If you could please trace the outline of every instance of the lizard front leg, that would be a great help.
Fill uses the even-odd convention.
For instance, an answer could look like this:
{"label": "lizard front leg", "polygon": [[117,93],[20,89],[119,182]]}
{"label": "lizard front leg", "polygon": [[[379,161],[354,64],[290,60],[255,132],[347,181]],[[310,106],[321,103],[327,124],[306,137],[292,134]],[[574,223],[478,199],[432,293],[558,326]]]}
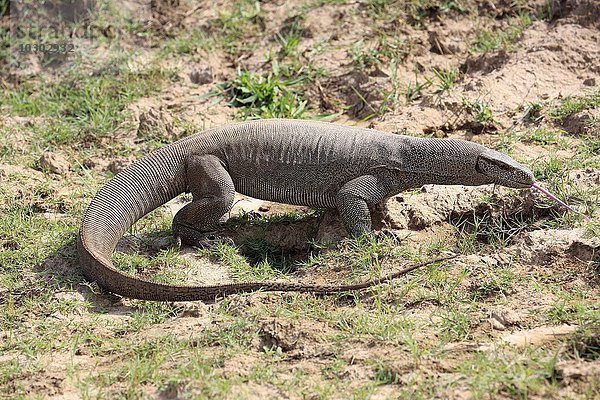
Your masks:
{"label": "lizard front leg", "polygon": [[186,177],[189,191],[193,194],[193,201],[178,211],[174,218],[172,228],[175,237],[183,243],[194,245],[205,243],[206,239],[206,233],[215,228],[221,217],[231,209],[234,200],[235,188],[231,177],[218,157],[210,155],[196,155],[188,158],[186,165]]}
{"label": "lizard front leg", "polygon": [[352,180],[343,185],[336,196],[336,200],[337,208],[346,229],[351,236],[358,236],[371,231],[371,219],[369,207],[382,202],[387,196],[389,191],[386,179],[380,176],[372,175],[363,175]]}

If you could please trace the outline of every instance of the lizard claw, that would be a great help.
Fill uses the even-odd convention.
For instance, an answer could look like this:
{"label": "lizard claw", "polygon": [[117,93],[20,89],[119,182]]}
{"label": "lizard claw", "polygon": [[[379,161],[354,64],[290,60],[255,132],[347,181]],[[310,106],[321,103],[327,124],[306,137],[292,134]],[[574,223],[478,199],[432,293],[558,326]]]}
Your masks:
{"label": "lizard claw", "polygon": [[406,236],[401,237],[398,233],[390,229],[385,228],[381,230],[374,232],[374,234],[377,239],[381,239],[390,238],[393,240],[396,245],[398,245],[408,237]]}
{"label": "lizard claw", "polygon": [[194,243],[194,246],[214,250],[220,242],[221,243],[231,246],[235,246],[235,242],[231,238],[219,235],[214,232],[205,233],[204,238],[197,238],[196,243]]}

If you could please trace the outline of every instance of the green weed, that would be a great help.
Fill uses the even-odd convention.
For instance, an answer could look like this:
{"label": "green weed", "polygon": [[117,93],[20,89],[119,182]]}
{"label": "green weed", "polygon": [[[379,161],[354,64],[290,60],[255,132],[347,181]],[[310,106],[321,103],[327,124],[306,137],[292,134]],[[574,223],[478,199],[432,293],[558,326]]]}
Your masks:
{"label": "green weed", "polygon": [[297,26],[292,28],[286,36],[282,36],[278,32],[277,37],[278,41],[280,42],[281,48],[278,55],[280,59],[288,57],[299,58],[298,50],[300,42],[301,37],[300,30]]}
{"label": "green weed", "polygon": [[542,103],[536,102],[528,102],[523,108],[523,113],[521,117],[521,121],[532,122],[536,122],[542,119],[544,117],[541,113],[543,109]]}
{"label": "green weed", "polygon": [[198,29],[193,29],[190,33],[184,32],[174,38],[164,41],[163,47],[160,53],[164,56],[171,54],[179,55],[186,54],[195,54],[200,50],[209,51],[214,50],[217,46],[217,42],[214,37],[204,30]]}
{"label": "green weed", "polygon": [[239,253],[237,248],[224,243],[218,243],[214,249],[199,249],[197,255],[213,257],[221,264],[226,265],[230,269],[233,276],[240,281],[266,281],[281,277],[281,272],[272,265],[267,256],[252,266],[246,258]]}
{"label": "green weed", "polygon": [[439,69],[435,68],[434,67],[433,72],[435,76],[439,81],[436,93],[440,94],[448,90],[453,87],[459,76],[459,71],[456,69],[449,69],[443,68]]}
{"label": "green weed", "polygon": [[116,267],[128,274],[133,275],[140,273],[148,279],[159,283],[172,284],[182,284],[184,281],[182,274],[182,268],[185,264],[184,260],[180,257],[178,253],[172,250],[162,250],[154,257],[150,258],[146,255],[134,253],[133,254],[115,253],[113,256],[113,261]]}
{"label": "green weed", "polygon": [[414,0],[410,1],[388,0],[368,0],[363,4],[367,10],[368,15],[375,20],[390,22],[402,18],[407,18],[412,24],[421,25],[426,18],[452,13],[466,13],[470,11],[472,4],[468,1],[444,0],[445,1],[431,0]]}
{"label": "green weed", "polygon": [[386,361],[380,361],[375,365],[374,370],[375,377],[374,378],[376,384],[397,384],[400,379],[400,372],[396,370],[393,366],[387,365]]}
{"label": "green weed", "polygon": [[463,99],[463,103],[468,111],[474,119],[477,124],[484,129],[494,123],[494,117],[490,107],[484,100],[478,99],[473,101],[466,99]]}
{"label": "green weed", "polygon": [[549,110],[548,115],[551,119],[560,123],[564,122],[565,119],[574,114],[588,109],[600,107],[600,91],[595,91],[583,96],[577,97],[567,97],[562,100],[560,105]]}
{"label": "green weed", "polygon": [[516,49],[515,45],[524,30],[532,24],[532,17],[528,14],[522,14],[515,18],[514,18],[506,29],[493,31],[485,29],[480,32],[479,33],[471,44],[471,51],[474,53],[486,53],[494,50],[501,49],[509,51],[513,51]]}
{"label": "green weed", "polygon": [[8,13],[9,8],[10,0],[0,0],[0,17],[2,17],[6,14]]}
{"label": "green weed", "polygon": [[214,96],[224,96],[228,98],[228,105],[239,109],[242,119],[271,118],[302,118],[306,111],[307,102],[300,92],[298,85],[304,81],[304,77],[293,79],[286,79],[273,72],[263,75],[247,71],[238,71],[235,79],[218,85],[215,91],[209,95]]}
{"label": "green weed", "polygon": [[457,368],[457,372],[465,377],[465,381],[471,390],[473,397],[478,399],[490,396],[496,397],[502,394],[517,398],[529,398],[529,393],[536,393],[542,386],[551,392],[552,388],[547,385],[552,373],[556,359],[552,356],[548,356],[541,351],[525,349],[520,353],[513,354],[506,351],[499,351],[492,354],[477,353]]}
{"label": "green weed", "polygon": [[415,82],[409,82],[407,86],[406,94],[406,98],[407,104],[423,96],[423,91],[428,88],[433,84],[432,80],[424,76],[424,82],[420,83],[418,82],[418,78],[419,77],[415,76]]}
{"label": "green weed", "polygon": [[447,341],[466,340],[471,330],[471,318],[467,312],[457,309],[448,309],[440,314],[441,321],[440,328],[442,335]]}
{"label": "green weed", "polygon": [[[291,27],[286,37],[279,35],[280,49],[275,57],[271,51],[266,59],[271,66],[271,72],[261,73],[238,69],[235,78],[217,85],[215,89],[204,97],[216,97],[218,101],[223,98],[227,98],[229,106],[239,109],[238,117],[242,119],[275,118],[293,118],[298,119],[307,117],[308,113],[307,102],[305,98],[303,85],[313,81],[323,74],[322,70],[314,69],[311,63],[305,63],[297,50],[299,44],[301,28],[296,24]],[[325,115],[314,118],[328,118]]]}

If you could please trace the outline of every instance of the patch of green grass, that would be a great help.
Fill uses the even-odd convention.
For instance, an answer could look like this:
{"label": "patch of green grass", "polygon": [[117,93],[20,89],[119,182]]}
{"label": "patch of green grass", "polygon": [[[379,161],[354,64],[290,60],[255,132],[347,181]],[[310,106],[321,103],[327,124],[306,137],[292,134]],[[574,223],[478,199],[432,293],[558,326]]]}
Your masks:
{"label": "patch of green grass", "polygon": [[134,72],[127,70],[118,73],[114,76],[85,76],[76,74],[56,82],[32,82],[21,85],[18,89],[5,91],[0,94],[0,107],[6,107],[15,114],[21,116],[38,116],[45,117],[45,123],[33,126],[34,134],[46,145],[70,144],[87,140],[93,140],[114,133],[125,120],[126,114],[124,110],[126,105],[138,98],[155,92],[172,77],[163,67],[154,66],[144,71]]}
{"label": "patch of green grass", "polygon": [[[245,119],[272,118],[307,118],[309,114],[308,103],[304,95],[305,85],[313,81],[324,74],[324,70],[314,68],[312,64],[303,59],[298,50],[301,28],[299,23],[294,23],[285,36],[278,35],[279,45],[279,51],[269,53],[266,62],[270,64],[271,70],[267,72],[254,72],[238,69],[235,78],[217,85],[214,90],[208,93],[205,97],[227,98],[229,107],[238,108],[238,118]],[[324,115],[312,117],[325,119],[329,116]]]}
{"label": "patch of green grass", "polygon": [[461,14],[469,13],[473,8],[473,3],[469,1],[463,0],[417,0],[409,2],[409,6],[412,10],[413,19],[420,22],[423,18],[433,16],[455,12]]}
{"label": "patch of green grass", "polygon": [[373,45],[365,45],[365,42],[362,40],[355,43],[349,48],[349,53],[352,58],[355,68],[361,70],[371,69],[381,65],[385,62],[389,62],[392,66],[399,63],[405,58],[408,53],[407,49],[407,45],[405,41],[381,32],[376,36],[377,42]]}
{"label": "patch of green grass", "polygon": [[0,17],[1,17],[8,13],[10,0],[0,0]]}
{"label": "patch of green grass", "polygon": [[[553,153],[546,159],[536,162],[533,166],[533,170],[536,180],[542,182],[544,187],[563,201],[589,216],[594,214],[598,209],[598,200],[600,196],[600,191],[597,186],[592,185],[588,186],[575,183],[568,172],[576,169],[595,168],[599,161],[589,157],[584,154],[579,157],[562,158]],[[551,218],[546,221],[549,227],[562,228],[574,225],[583,218],[581,214],[574,213],[556,205],[551,199],[546,199],[536,204],[536,208],[552,208],[550,214]],[[595,219],[586,222],[586,229],[594,230],[596,225]]]}
{"label": "patch of green grass", "polygon": [[232,274],[237,280],[244,281],[266,281],[278,278],[282,276],[280,271],[272,265],[268,257],[265,257],[254,265],[251,265],[246,258],[239,253],[236,247],[223,243],[218,243],[214,249],[199,249],[197,254],[201,256],[207,256],[215,258],[217,262],[230,268]]}
{"label": "patch of green grass", "polygon": [[376,117],[381,117],[388,112],[393,109],[399,104],[401,104],[400,100],[402,99],[402,91],[401,86],[397,78],[397,69],[393,66],[390,77],[391,89],[382,92],[383,99],[379,102],[371,102],[367,100],[359,90],[352,86],[351,88],[360,100],[368,109],[370,113],[360,119],[364,122]]}
{"label": "patch of green grass", "polygon": [[114,253],[113,260],[115,266],[124,272],[134,276],[137,273],[141,273],[145,276],[150,275],[146,278],[158,283],[173,284],[182,284],[184,280],[181,269],[185,264],[184,259],[179,256],[178,252],[172,249],[167,250],[162,250],[154,257],[148,257],[147,255],[136,253],[130,254],[118,253]]}
{"label": "patch of green grass", "polygon": [[320,218],[323,214],[323,210],[311,210],[307,211],[292,211],[281,214],[273,214],[263,215],[258,218],[252,213],[242,213],[227,220],[224,224],[227,227],[235,227],[240,224],[246,224],[250,225],[263,226],[267,227],[274,224],[286,224],[304,221],[314,218]]}
{"label": "patch of green grass", "polygon": [[[229,106],[239,109],[238,117],[242,119],[275,118],[293,118],[297,119],[309,117],[309,111],[304,93],[304,85],[310,82],[315,78],[315,71],[287,63],[281,64],[276,60],[271,61],[272,68],[270,72],[266,73],[251,72],[246,70],[238,70],[234,79],[217,85],[215,89],[207,94],[206,97],[226,98]],[[314,118],[327,118],[326,115],[311,117]]]}
{"label": "patch of green grass", "polygon": [[536,181],[539,181],[551,184],[553,183],[557,183],[556,187],[565,180],[569,169],[564,160],[552,154],[549,158],[536,162],[533,166],[533,171]]}
{"label": "patch of green grass", "polygon": [[368,15],[376,21],[383,21],[387,23],[401,19],[406,19],[416,25],[422,25],[425,19],[446,14],[455,13],[468,13],[472,8],[473,4],[469,1],[443,0],[413,0],[409,1],[395,0],[368,0],[363,3]]}
{"label": "patch of green grass", "polygon": [[464,254],[479,252],[485,247],[496,249],[504,248],[511,242],[512,238],[521,232],[530,228],[534,221],[520,214],[491,216],[487,214],[479,215],[473,212],[473,214],[460,217],[451,223],[456,227],[458,237],[457,246],[459,251]]}
{"label": "patch of green grass", "polygon": [[484,29],[480,31],[472,43],[470,50],[474,53],[486,53],[494,50],[501,49],[512,51],[516,50],[516,43],[525,29],[531,25],[533,21],[531,15],[524,13],[510,21],[510,25],[504,29],[492,30]]}
{"label": "patch of green grass", "polygon": [[357,311],[349,312],[348,310],[336,314],[337,319],[335,323],[338,329],[354,337],[358,335],[372,337],[383,342],[401,344],[405,342],[414,334],[415,326],[414,321],[407,317],[398,317],[399,310],[393,306],[387,305],[383,308],[378,310],[366,309],[361,309],[361,303],[357,303]]}
{"label": "patch of green grass", "polygon": [[588,304],[588,309],[584,318],[580,319],[578,330],[568,344],[569,348],[567,351],[574,359],[594,361],[600,359],[600,307],[596,306],[592,304]]}
{"label": "patch of green grass", "polygon": [[439,314],[441,320],[439,327],[443,339],[447,341],[461,341],[467,339],[471,331],[471,318],[469,313],[459,308],[450,308],[443,311]]}
{"label": "patch of green grass", "polygon": [[[27,207],[14,206],[3,210],[3,217],[0,221],[0,236],[3,245],[0,252],[0,263],[4,266],[0,272],[2,287],[8,290],[14,290],[27,289],[22,271],[33,265],[39,265],[49,256],[68,246],[73,244],[76,220],[70,218],[65,221],[48,221],[41,213],[37,213]],[[72,253],[67,255],[71,257]]]}
{"label": "patch of green grass", "polygon": [[229,54],[237,54],[244,50],[249,50],[249,41],[244,40],[244,38],[253,35],[259,35],[262,23],[261,9],[260,2],[255,0],[236,0],[231,7],[220,11],[218,17],[210,22],[211,28],[218,33],[220,38],[218,42]]}
{"label": "patch of green grass", "polygon": [[544,387],[546,395],[550,395],[557,384],[551,380],[556,362],[556,358],[541,351],[537,350],[524,349],[521,353],[501,350],[490,354],[478,352],[461,364],[456,370],[463,378],[470,390],[473,398],[478,399],[491,397],[507,396],[517,398],[529,398],[529,394],[538,393]]}
{"label": "patch of green grass", "polygon": [[384,99],[378,104],[374,105],[370,103],[357,91],[356,91],[363,103],[365,103],[372,112],[361,120],[366,121],[374,117],[381,117],[391,110],[395,109],[398,104],[401,104],[402,94],[402,89],[398,80],[396,67],[393,67],[390,76],[391,90],[385,90],[382,94]]}
{"label": "patch of green grass", "polygon": [[546,145],[553,144],[557,144],[559,140],[559,136],[562,131],[553,130],[541,127],[529,132],[527,136],[527,140],[536,143]]}
{"label": "patch of green grass", "polygon": [[198,50],[211,51],[217,47],[217,43],[214,37],[204,30],[200,29],[194,29],[190,32],[181,32],[181,34],[173,38],[163,41],[163,45],[161,53],[164,57],[170,54],[179,55],[188,54],[192,55],[197,53]]}
{"label": "patch of green grass", "polygon": [[278,33],[277,38],[280,43],[281,47],[279,51],[278,57],[281,59],[288,57],[295,58],[299,58],[299,46],[301,38],[302,29],[300,27],[298,23],[291,26],[287,35],[283,36]]}
{"label": "patch of green grass", "polygon": [[393,366],[384,361],[379,361],[374,367],[374,379],[377,384],[397,384],[400,380],[401,372],[396,370]]}
{"label": "patch of green grass", "polygon": [[[396,249],[394,241],[390,238],[377,238],[372,235],[365,234],[355,238],[348,238],[345,243],[345,247],[340,255],[347,259],[350,263],[351,270],[356,277],[360,277],[366,273],[370,274],[374,278],[378,277],[381,273],[381,260],[386,257],[402,254],[402,249]],[[327,255],[333,257],[333,253]]]}
{"label": "patch of green grass", "polygon": [[325,6],[329,5],[333,6],[338,5],[343,5],[348,3],[348,0],[309,0],[303,4],[300,8],[300,12],[304,14],[312,10]]}
{"label": "patch of green grass", "polygon": [[[600,160],[597,156],[600,152],[600,135],[594,135],[592,131],[581,136],[577,149],[578,154],[582,159],[586,160],[587,167],[592,168],[597,168],[600,164]],[[598,126],[600,127],[600,121]]]}
{"label": "patch of green grass", "polygon": [[[397,0],[365,0],[364,4],[370,17],[377,20],[385,19],[386,20],[391,18],[392,11],[390,9],[391,7],[398,6]],[[397,8],[394,11],[393,15],[397,16],[399,11]]]}
{"label": "patch of green grass", "polygon": [[471,287],[471,292],[473,299],[480,301],[488,298],[494,295],[506,295],[510,293],[517,279],[517,276],[510,267],[505,266],[493,267],[486,265],[482,268],[478,268],[476,272],[472,274],[473,283]]}
{"label": "patch of green grass", "polygon": [[365,47],[364,41],[359,41],[354,43],[349,50],[349,53],[356,68],[361,70],[370,68],[379,65],[381,62],[381,54],[376,48],[370,47]]}
{"label": "patch of green grass", "polygon": [[548,113],[549,118],[560,123],[564,122],[565,119],[572,115],[588,109],[596,108],[600,107],[600,89],[579,97],[565,97],[558,106],[550,109]]}
{"label": "patch of green grass", "polygon": [[124,326],[120,328],[122,332],[139,332],[144,328],[151,325],[163,323],[169,319],[177,316],[180,310],[171,303],[154,302],[144,301],[138,301],[136,304],[135,311],[131,314],[131,318],[124,322]]}

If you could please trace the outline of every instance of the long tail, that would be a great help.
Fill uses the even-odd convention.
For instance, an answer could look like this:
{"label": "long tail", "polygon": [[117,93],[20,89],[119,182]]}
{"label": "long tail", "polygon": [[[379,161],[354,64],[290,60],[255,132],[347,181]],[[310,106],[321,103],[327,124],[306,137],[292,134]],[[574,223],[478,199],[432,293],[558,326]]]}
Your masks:
{"label": "long tail", "polygon": [[450,258],[442,258],[411,266],[403,270],[388,276],[362,283],[349,285],[317,285],[271,282],[260,282],[242,283],[207,286],[181,286],[160,284],[128,276],[115,268],[111,260],[111,256],[120,238],[138,219],[185,191],[186,187],[185,170],[185,156],[192,151],[197,151],[208,137],[194,136],[165,147],[136,162],[107,183],[95,196],[85,214],[78,237],[77,247],[84,276],[89,280],[95,281],[102,287],[113,293],[126,297],[146,300],[165,301],[186,301],[201,300],[210,301],[229,294],[258,291],[292,291],[330,294],[338,292],[364,289],[390,280],[423,266]]}

